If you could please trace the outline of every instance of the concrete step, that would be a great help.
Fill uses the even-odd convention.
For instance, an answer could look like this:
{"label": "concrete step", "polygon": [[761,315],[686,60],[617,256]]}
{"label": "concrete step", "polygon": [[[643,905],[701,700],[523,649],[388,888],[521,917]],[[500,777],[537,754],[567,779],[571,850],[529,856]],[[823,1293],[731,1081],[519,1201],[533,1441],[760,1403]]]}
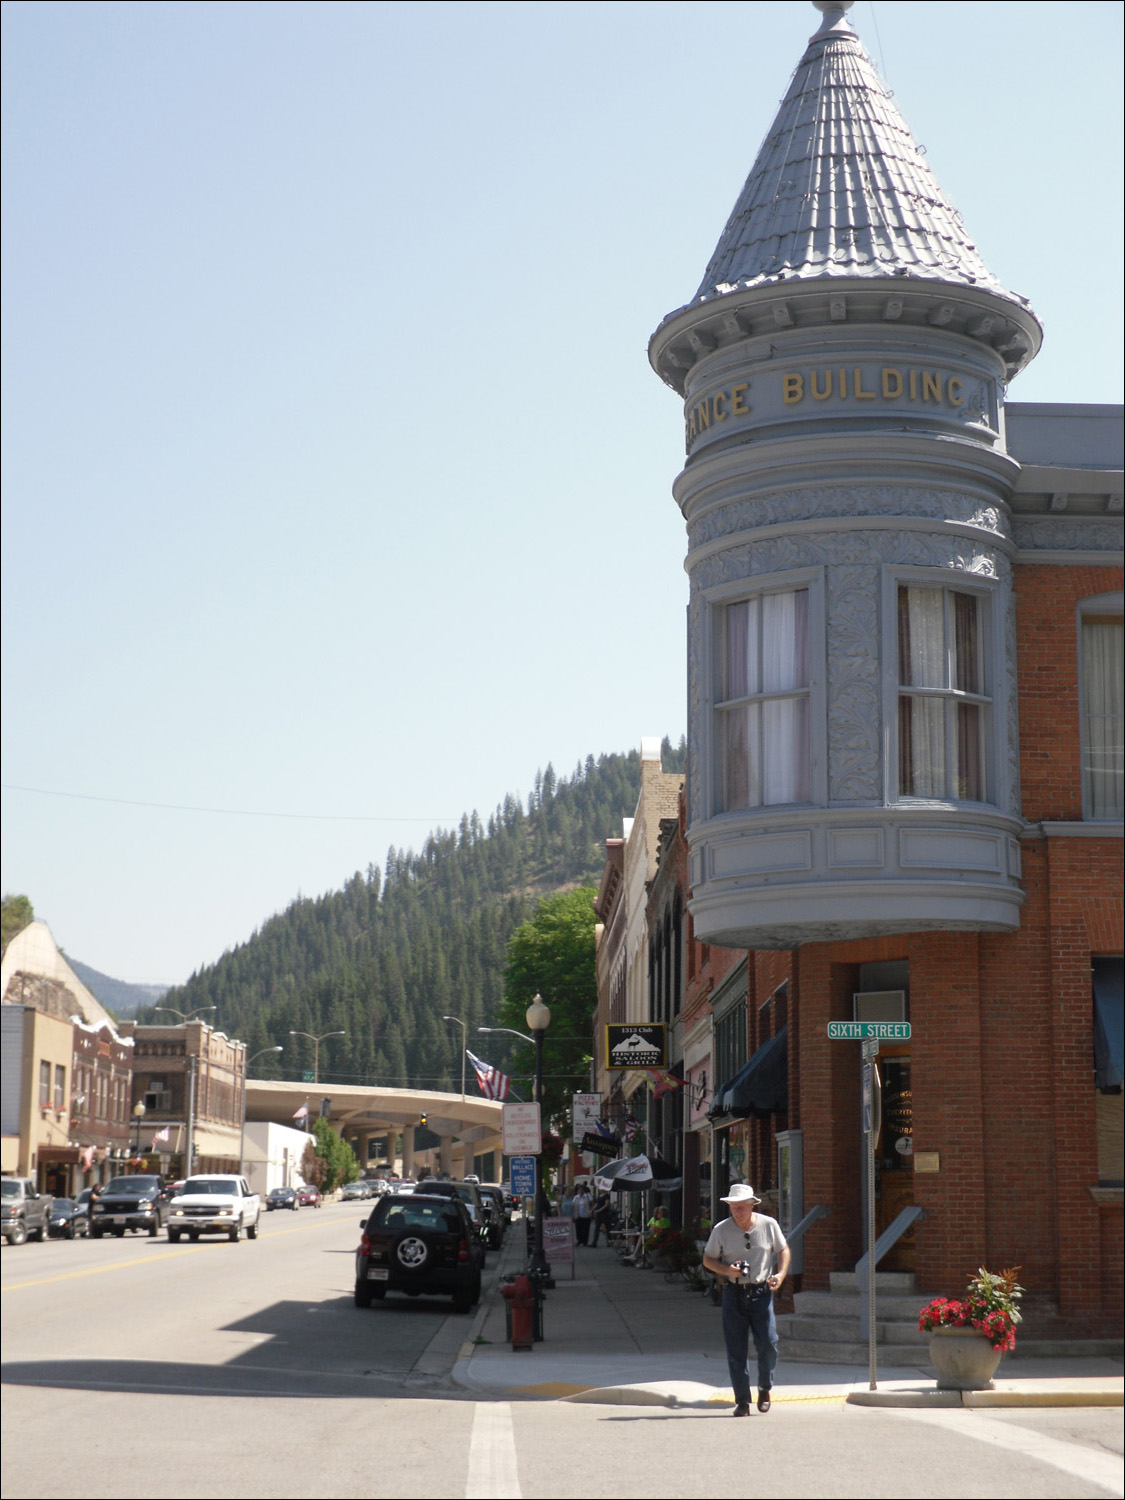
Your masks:
{"label": "concrete step", "polygon": [[[867,1341],[846,1343],[783,1338],[779,1346],[781,1364],[801,1363],[866,1367],[869,1357]],[[904,1367],[930,1372],[928,1350],[925,1346],[892,1344],[878,1344],[877,1349],[877,1364],[879,1368]]]}
{"label": "concrete step", "polygon": [[[877,1295],[881,1290],[890,1291],[913,1292],[917,1290],[917,1280],[914,1273],[896,1272],[877,1272],[875,1278]],[[855,1271],[831,1271],[829,1277],[831,1290],[845,1292],[855,1291],[857,1286]]]}
{"label": "concrete step", "polygon": [[[803,1291],[796,1293],[793,1300],[796,1311],[805,1316],[860,1317],[861,1297],[857,1291],[846,1292]],[[876,1289],[876,1316],[916,1321],[925,1300],[920,1293],[882,1292]]]}
{"label": "concrete step", "polygon": [[[781,1314],[777,1316],[778,1331],[785,1337],[820,1343],[850,1344],[863,1337],[866,1331],[860,1327],[858,1318],[803,1317],[798,1314]],[[878,1342],[900,1345],[917,1344],[925,1348],[928,1344],[929,1335],[918,1330],[915,1323],[876,1319],[876,1337]]]}

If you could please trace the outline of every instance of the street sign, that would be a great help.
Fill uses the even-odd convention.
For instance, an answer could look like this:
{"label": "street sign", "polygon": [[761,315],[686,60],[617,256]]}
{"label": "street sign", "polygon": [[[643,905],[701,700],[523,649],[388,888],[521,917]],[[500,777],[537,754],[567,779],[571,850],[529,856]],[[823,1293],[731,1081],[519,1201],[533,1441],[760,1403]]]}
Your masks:
{"label": "street sign", "polygon": [[504,1103],[502,1112],[503,1154],[510,1156],[539,1155],[542,1149],[542,1136],[540,1120],[540,1107],[538,1102],[524,1103]]}
{"label": "street sign", "polygon": [[829,1039],[845,1039],[852,1040],[873,1039],[889,1041],[909,1040],[911,1036],[911,1024],[906,1022],[838,1022],[827,1023],[827,1034]]}
{"label": "street sign", "polygon": [[531,1156],[522,1156],[511,1159],[510,1166],[511,1191],[515,1197],[533,1197],[535,1193],[535,1158]]}

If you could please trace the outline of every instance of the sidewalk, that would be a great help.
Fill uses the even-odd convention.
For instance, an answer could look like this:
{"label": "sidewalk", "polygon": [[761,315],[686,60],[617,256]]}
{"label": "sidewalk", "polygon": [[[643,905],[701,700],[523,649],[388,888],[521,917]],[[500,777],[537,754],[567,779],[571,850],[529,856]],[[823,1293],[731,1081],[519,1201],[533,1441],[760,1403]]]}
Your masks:
{"label": "sidewalk", "polygon": [[[484,1398],[521,1397],[619,1404],[725,1408],[733,1405],[718,1309],[680,1282],[669,1284],[661,1272],[627,1267],[607,1247],[577,1248],[574,1280],[568,1266],[557,1267],[556,1287],[545,1295],[543,1339],[529,1351],[513,1351],[505,1338],[505,1305],[499,1294],[499,1276],[518,1273],[526,1263],[524,1225],[517,1220],[506,1235],[498,1269],[492,1259],[482,1299],[453,1372],[456,1382]],[[1094,1406],[1123,1404],[1123,1361],[1115,1358],[1006,1359],[991,1392],[938,1392],[928,1366],[879,1372],[876,1391],[870,1391],[866,1363],[862,1368],[787,1362],[782,1339],[772,1403],[851,1401],[863,1405],[940,1407],[981,1406]]]}

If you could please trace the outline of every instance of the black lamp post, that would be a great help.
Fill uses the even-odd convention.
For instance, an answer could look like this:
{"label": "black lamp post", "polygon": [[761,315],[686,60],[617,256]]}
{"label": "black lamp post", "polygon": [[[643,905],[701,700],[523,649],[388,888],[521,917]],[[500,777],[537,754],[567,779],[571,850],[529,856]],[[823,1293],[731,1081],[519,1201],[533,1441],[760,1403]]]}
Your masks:
{"label": "black lamp post", "polygon": [[[541,1131],[544,1125],[542,1113],[543,1077],[543,1044],[546,1030],[551,1023],[551,1012],[538,993],[526,1011],[526,1019],[535,1047],[535,1099],[539,1103]],[[550,1282],[550,1272],[544,1249],[545,1189],[542,1149],[536,1158],[536,1212],[534,1246],[529,1265],[529,1274],[545,1283]]]}

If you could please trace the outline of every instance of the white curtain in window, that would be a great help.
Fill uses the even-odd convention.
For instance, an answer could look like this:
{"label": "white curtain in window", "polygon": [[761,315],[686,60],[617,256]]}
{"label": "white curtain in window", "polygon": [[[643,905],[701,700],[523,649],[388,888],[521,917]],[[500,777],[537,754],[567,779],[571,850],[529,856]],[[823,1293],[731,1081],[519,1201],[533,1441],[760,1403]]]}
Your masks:
{"label": "white curtain in window", "polygon": [[939,588],[903,587],[899,591],[900,681],[903,685],[939,689],[947,688],[944,616],[944,590]]}
{"label": "white curtain in window", "polygon": [[1125,811],[1125,759],[1123,755],[1123,677],[1125,670],[1123,659],[1123,624],[1120,618],[1094,617],[1082,621],[1082,652],[1084,707],[1084,776],[1087,813],[1091,818],[1120,819]]}
{"label": "white curtain in window", "polygon": [[[808,590],[796,590],[765,595],[727,607],[725,671],[721,697],[733,706],[723,711],[723,806],[729,810],[810,800],[808,691],[809,679]],[[741,698],[757,698],[758,702],[739,704]],[[766,696],[792,693],[793,697]]]}

